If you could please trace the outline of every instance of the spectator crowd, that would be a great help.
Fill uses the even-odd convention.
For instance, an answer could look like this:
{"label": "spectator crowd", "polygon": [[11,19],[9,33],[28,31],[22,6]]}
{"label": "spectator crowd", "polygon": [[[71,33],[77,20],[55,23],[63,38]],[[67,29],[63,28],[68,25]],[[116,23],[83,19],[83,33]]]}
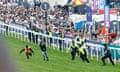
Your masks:
{"label": "spectator crowd", "polygon": [[[0,20],[5,22],[5,24],[9,24],[12,23],[20,25],[25,26],[27,29],[32,30],[36,32],[44,33],[44,32],[47,27],[47,32],[52,32],[52,35],[55,36],[63,38],[70,38],[75,39],[77,37],[81,38],[83,37],[88,40],[94,40],[98,42],[104,42],[111,43],[113,44],[115,40],[120,39],[119,36],[112,38],[107,36],[101,35],[101,32],[97,30],[95,31],[91,28],[90,34],[86,28],[84,28],[81,30],[76,30],[74,27],[74,25],[72,21],[69,17],[69,14],[65,8],[58,5],[55,6],[51,8],[47,11],[47,25],[45,24],[46,22],[45,17],[45,13],[41,8],[37,6],[33,8],[26,9],[24,5],[20,5],[14,4],[16,5],[11,4],[13,5],[8,5],[0,4]],[[116,44],[119,45],[120,45],[120,44]]]}

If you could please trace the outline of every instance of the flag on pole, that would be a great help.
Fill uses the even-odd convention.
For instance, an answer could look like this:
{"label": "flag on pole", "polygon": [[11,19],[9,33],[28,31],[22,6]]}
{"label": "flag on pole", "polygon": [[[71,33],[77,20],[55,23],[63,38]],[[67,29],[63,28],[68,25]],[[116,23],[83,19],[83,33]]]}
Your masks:
{"label": "flag on pole", "polygon": [[92,22],[92,11],[91,7],[87,6],[86,9],[86,18],[88,19],[85,19],[89,22]]}
{"label": "flag on pole", "polygon": [[110,9],[108,5],[105,5],[104,10],[105,10],[104,13],[104,18],[105,26],[109,28],[110,26]]}

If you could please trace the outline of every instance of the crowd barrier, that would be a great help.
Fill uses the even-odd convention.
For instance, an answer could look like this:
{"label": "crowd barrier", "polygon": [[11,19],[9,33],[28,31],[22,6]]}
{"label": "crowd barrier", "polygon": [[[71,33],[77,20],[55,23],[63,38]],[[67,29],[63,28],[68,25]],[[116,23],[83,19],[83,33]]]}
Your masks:
{"label": "crowd barrier", "polygon": [[[63,38],[55,37],[53,36],[52,38],[45,34],[36,32],[29,30],[28,30],[24,28],[12,26],[8,24],[4,24],[2,21],[0,24],[0,33],[4,35],[9,37],[13,37],[18,39],[24,41],[30,42],[35,44],[39,44],[41,40],[45,38],[45,39],[48,44],[47,44],[49,48],[51,48],[59,50],[61,49],[61,52],[65,52],[64,51],[67,53],[69,52],[69,48],[72,41],[72,40],[68,38],[64,38],[63,40]],[[103,43],[99,42],[95,42],[90,40],[88,40],[87,39],[86,44],[88,47],[87,52],[91,59],[94,59],[94,55],[97,61],[101,59],[101,58],[104,54]],[[112,55],[114,59],[115,64],[116,62],[118,61],[116,60],[120,58],[120,46],[109,45],[109,47],[111,51]]]}

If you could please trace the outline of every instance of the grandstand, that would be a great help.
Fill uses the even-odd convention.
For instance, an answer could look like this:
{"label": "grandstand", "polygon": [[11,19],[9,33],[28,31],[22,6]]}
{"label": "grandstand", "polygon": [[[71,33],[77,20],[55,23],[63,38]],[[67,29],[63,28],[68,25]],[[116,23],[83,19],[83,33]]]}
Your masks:
{"label": "grandstand", "polygon": [[[30,72],[74,72],[88,72],[88,70],[91,72],[108,72],[106,71],[113,72],[120,72],[119,68],[120,66],[119,62],[120,54],[120,45],[119,41],[116,42],[114,41],[119,39],[119,32],[116,36],[116,30],[112,30],[115,28],[113,26],[111,31],[110,29],[110,33],[107,34],[108,31],[102,26],[98,24],[93,24],[91,28],[90,29],[88,25],[84,26],[82,22],[82,28],[80,29],[76,29],[75,26],[75,20],[78,19],[82,19],[76,16],[80,16],[72,13],[71,17],[64,7],[59,6],[58,4],[54,7],[48,10],[47,13],[48,14],[47,21],[47,25],[45,25],[45,20],[44,11],[42,11],[40,7],[37,6],[33,8],[25,7],[25,5],[19,5],[15,4],[15,5],[10,4],[9,6],[4,4],[0,4],[0,33],[5,37],[8,42],[8,44],[10,47],[8,50],[10,49],[10,52],[13,57],[14,60],[15,58],[15,62],[17,65],[18,71],[23,72],[29,71]],[[75,61],[71,61],[70,53],[69,49],[72,39],[74,39],[77,37],[86,39],[86,45],[87,45],[89,49],[86,49],[90,60],[90,64],[83,63],[77,55],[77,57]],[[108,60],[108,66],[104,67],[102,67],[101,62],[101,57],[104,55],[103,46],[104,43],[108,43],[109,45],[110,50],[116,64],[116,66],[114,67],[110,65]],[[41,56],[41,54],[38,45],[43,38],[45,38],[47,43],[47,50],[50,61],[48,62],[44,62]],[[34,55],[29,59],[31,60],[26,60],[24,56],[22,55],[17,54],[26,44],[30,45],[33,49],[35,51]],[[95,17],[99,18],[97,20],[101,20],[100,18],[103,18],[103,15],[96,15],[93,17],[97,18]],[[50,33],[51,31],[51,37],[52,41],[50,41],[49,31]],[[84,17],[82,17],[85,21],[85,15],[79,15]],[[44,32],[46,27],[47,27],[47,33]],[[114,19],[114,16],[110,17]],[[60,52],[60,46],[62,50]],[[80,43],[79,41],[75,43]],[[60,36],[60,34],[62,35],[64,36]],[[96,29],[93,28],[96,27]],[[62,1],[64,0],[59,0]]]}

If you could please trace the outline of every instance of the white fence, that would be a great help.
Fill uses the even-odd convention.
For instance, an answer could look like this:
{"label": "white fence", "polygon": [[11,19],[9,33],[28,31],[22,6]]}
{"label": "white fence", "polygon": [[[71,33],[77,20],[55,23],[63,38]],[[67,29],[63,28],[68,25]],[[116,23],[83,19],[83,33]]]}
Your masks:
{"label": "white fence", "polygon": [[[47,43],[48,41],[48,47],[51,48],[55,49],[60,50],[60,46],[61,48],[61,52],[64,52],[64,50],[67,54],[69,50],[69,47],[71,43],[72,40],[67,38],[61,39],[63,38],[53,37],[52,37],[50,41],[50,37],[48,35],[40,33],[35,32],[30,30],[24,29],[17,27],[8,25],[1,22],[0,25],[0,33],[4,35],[9,37],[13,37],[26,42],[30,42],[32,43],[34,42],[35,44],[39,44],[40,40],[42,40],[44,37],[46,40]],[[85,44],[91,48],[87,49],[87,51],[91,59],[94,59],[94,56],[97,56],[95,57],[97,61],[100,60],[101,60],[101,56],[105,55],[104,54],[103,46],[96,44],[91,43],[87,43]],[[120,49],[118,48],[110,47],[110,49],[114,51],[113,58],[114,56],[114,61],[116,64],[117,59],[116,61],[117,58],[116,57],[116,51],[120,51]]]}

